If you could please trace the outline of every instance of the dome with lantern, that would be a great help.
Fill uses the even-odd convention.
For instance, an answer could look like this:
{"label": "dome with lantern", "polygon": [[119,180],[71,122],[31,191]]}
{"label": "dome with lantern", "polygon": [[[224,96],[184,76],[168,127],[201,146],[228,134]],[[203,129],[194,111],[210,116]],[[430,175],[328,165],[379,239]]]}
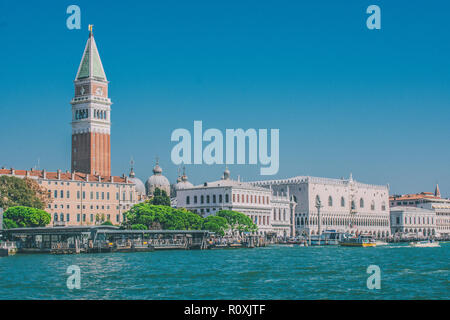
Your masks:
{"label": "dome with lantern", "polygon": [[135,185],[135,188],[138,193],[142,195],[145,195],[146,193],[146,189],[144,184],[140,179],[136,177],[134,171],[132,166],[129,174],[129,178],[128,180]]}
{"label": "dome with lantern", "polygon": [[160,188],[158,189],[163,190],[168,194],[166,195],[170,196],[170,185],[169,181],[166,177],[162,175],[162,169],[159,165],[159,161],[157,159],[155,167],[153,169],[153,175],[148,178],[145,185],[148,197],[149,196],[153,195],[153,194],[156,188]]}
{"label": "dome with lantern", "polygon": [[188,178],[185,171],[185,166],[183,169],[183,175],[177,179],[177,183],[175,186],[175,190],[188,189],[193,187],[193,184],[188,181]]}

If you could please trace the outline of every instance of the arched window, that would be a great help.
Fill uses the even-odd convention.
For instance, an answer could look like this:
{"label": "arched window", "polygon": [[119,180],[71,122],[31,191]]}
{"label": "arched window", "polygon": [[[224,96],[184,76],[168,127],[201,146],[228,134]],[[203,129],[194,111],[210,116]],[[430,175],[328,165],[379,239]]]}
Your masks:
{"label": "arched window", "polygon": [[190,204],[190,198],[188,195],[186,198],[186,204]]}
{"label": "arched window", "polygon": [[360,208],[364,208],[364,201],[362,197],[360,200]]}
{"label": "arched window", "polygon": [[372,199],[371,205],[371,209],[372,211],[375,210],[375,203]]}
{"label": "arched window", "polygon": [[273,213],[273,220],[276,220],[276,212],[274,208]]}
{"label": "arched window", "polygon": [[204,197],[202,194],[200,198],[200,203],[203,204],[204,202]]}
{"label": "arched window", "polygon": [[345,201],[344,197],[341,197],[341,207],[345,207]]}
{"label": "arched window", "polygon": [[329,207],[333,206],[333,200],[331,196],[329,196],[328,201],[328,206],[331,206]]}
{"label": "arched window", "polygon": [[210,197],[208,194],[206,197],[206,203],[210,203]]}
{"label": "arched window", "polygon": [[197,196],[194,196],[194,203],[196,204],[198,199]]}
{"label": "arched window", "polygon": [[219,195],[219,203],[222,203],[223,199],[222,195]]}
{"label": "arched window", "polygon": [[283,212],[283,220],[286,220],[286,209],[284,209]]}
{"label": "arched window", "polygon": [[386,206],[385,202],[383,202],[381,207],[382,211],[386,211]]}
{"label": "arched window", "polygon": [[229,196],[227,193],[225,196],[225,202],[228,203],[229,201]]}
{"label": "arched window", "polygon": [[352,210],[356,209],[356,206],[354,200],[352,200],[351,203],[351,208]]}

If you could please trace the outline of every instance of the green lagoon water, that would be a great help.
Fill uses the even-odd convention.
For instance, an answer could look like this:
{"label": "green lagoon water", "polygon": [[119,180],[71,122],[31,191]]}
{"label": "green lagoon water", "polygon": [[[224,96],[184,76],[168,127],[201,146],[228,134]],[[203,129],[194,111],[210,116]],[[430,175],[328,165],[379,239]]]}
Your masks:
{"label": "green lagoon water", "polygon": [[[315,247],[293,247],[275,246],[252,249],[190,251],[165,251],[142,253],[116,253],[69,255],[22,255],[0,258],[0,299],[450,299],[450,243],[445,243],[439,248],[413,248],[403,245],[391,245],[373,248]],[[69,265],[78,265],[81,270],[81,289],[68,290],[66,283],[68,277],[66,270]],[[368,275],[366,271],[369,265],[378,265],[381,269],[381,289],[369,290],[366,285]]]}

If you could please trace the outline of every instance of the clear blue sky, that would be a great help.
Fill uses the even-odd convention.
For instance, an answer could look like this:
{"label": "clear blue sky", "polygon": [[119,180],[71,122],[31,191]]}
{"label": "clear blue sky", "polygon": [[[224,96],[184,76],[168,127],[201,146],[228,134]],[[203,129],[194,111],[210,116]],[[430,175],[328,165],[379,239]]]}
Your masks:
{"label": "clear blue sky", "polygon": [[[0,165],[17,168],[31,168],[40,157],[40,168],[70,170],[71,100],[73,96],[73,82],[88,35],[87,26],[93,23],[95,37],[110,85],[110,96],[112,100],[112,168],[115,175],[128,172],[130,156],[134,156],[137,175],[144,181],[151,173],[155,156],[159,156],[165,174],[173,183],[178,169],[170,162],[171,132],[177,128],[193,129],[193,120],[202,120],[204,128],[280,128],[280,170],[276,178],[303,175],[334,177],[353,175],[359,181],[378,184],[390,184],[392,193],[432,191],[437,181],[445,195],[450,195],[450,25],[448,21],[449,1],[283,1],[252,1],[242,0],[212,1],[78,1],[0,2],[0,32],[2,47],[0,51]],[[191,166],[187,168],[191,181],[198,183],[219,178],[224,166]],[[372,4],[380,5],[382,12],[382,30],[371,31],[366,28],[366,7]],[[82,30],[66,29],[66,7],[74,3],[81,7]],[[259,166],[235,165],[230,168],[233,176],[240,175],[246,180],[268,178],[259,176]]]}

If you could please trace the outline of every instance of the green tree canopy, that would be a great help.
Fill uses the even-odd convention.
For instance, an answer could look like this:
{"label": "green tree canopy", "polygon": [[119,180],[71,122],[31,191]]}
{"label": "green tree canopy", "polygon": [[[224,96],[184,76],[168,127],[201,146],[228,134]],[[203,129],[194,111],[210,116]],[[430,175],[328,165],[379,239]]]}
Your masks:
{"label": "green tree canopy", "polygon": [[208,230],[217,234],[221,236],[223,236],[225,233],[229,228],[228,222],[225,218],[220,216],[211,215],[207,217],[203,220],[202,230]]}
{"label": "green tree canopy", "polygon": [[134,205],[131,209],[124,214],[126,219],[125,218],[124,226],[128,229],[132,228],[133,225],[143,225],[150,229],[181,230],[200,230],[202,226],[202,218],[198,215],[184,209],[176,209],[168,206],[154,205],[148,202],[138,204]]}
{"label": "green tree canopy", "polygon": [[6,210],[10,207],[19,206],[25,206],[40,209],[44,209],[51,199],[45,189],[38,184],[35,180],[27,178],[23,179],[11,176],[0,176],[0,207]]}
{"label": "green tree canopy", "polygon": [[242,213],[230,210],[221,210],[215,215],[225,218],[232,231],[247,232],[253,232],[258,230],[257,225],[253,223],[253,222],[249,217]]}
{"label": "green tree canopy", "polygon": [[170,206],[170,198],[165,191],[158,188],[155,188],[154,192],[153,193],[153,198],[149,200],[151,204],[155,205]]}
{"label": "green tree canopy", "polygon": [[252,232],[257,230],[257,226],[253,223],[251,219],[244,214],[236,211],[224,210],[218,212],[217,215],[213,215],[203,218],[199,215],[189,211],[183,208],[177,209],[168,206],[154,205],[148,201],[134,205],[130,210],[124,213],[125,218],[122,227],[126,229],[141,230],[149,229],[158,230],[208,230],[222,236],[229,230],[243,232]]}
{"label": "green tree canopy", "polygon": [[4,219],[5,217],[4,226],[5,228],[26,227],[43,227],[50,223],[51,219],[50,214],[43,210],[39,209],[22,206],[15,206],[7,209],[4,213]]}
{"label": "green tree canopy", "polygon": [[131,224],[131,229],[134,230],[146,230],[148,229],[147,226],[146,226],[142,224],[133,224],[132,226]]}

